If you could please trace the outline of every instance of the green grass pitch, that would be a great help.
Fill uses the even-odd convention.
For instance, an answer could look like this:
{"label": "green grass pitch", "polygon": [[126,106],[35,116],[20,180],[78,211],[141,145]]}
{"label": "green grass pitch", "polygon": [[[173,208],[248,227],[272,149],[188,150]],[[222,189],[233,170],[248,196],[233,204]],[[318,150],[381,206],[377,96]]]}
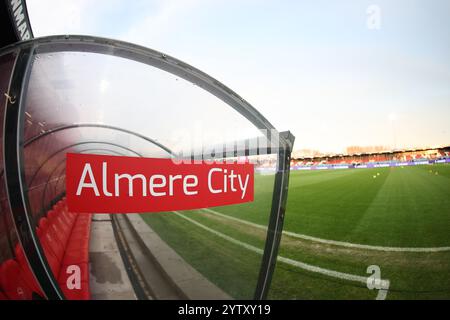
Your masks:
{"label": "green grass pitch", "polygon": [[[450,251],[420,252],[373,250],[362,247],[351,247],[352,244],[382,247],[433,248],[450,247],[450,164],[407,167],[343,170],[293,171],[290,176],[289,195],[284,230],[294,233],[324,240],[320,241],[283,235],[279,255],[283,257],[319,268],[368,278],[366,270],[369,265],[378,265],[381,270],[381,277],[390,281],[387,299],[450,299]],[[261,255],[235,242],[231,242],[173,213],[144,214],[145,221],[173,248],[187,261],[214,283],[236,298],[251,298],[257,279]],[[365,284],[301,268],[278,261],[269,296],[273,299],[374,299],[377,295],[377,290],[369,290]],[[266,230],[202,210],[180,212],[185,216],[208,228],[252,247],[262,249]],[[260,225],[267,225],[272,195],[273,175],[262,175],[255,178],[255,201],[251,203],[210,209],[222,214]],[[345,245],[332,244],[328,240],[344,242]]]}

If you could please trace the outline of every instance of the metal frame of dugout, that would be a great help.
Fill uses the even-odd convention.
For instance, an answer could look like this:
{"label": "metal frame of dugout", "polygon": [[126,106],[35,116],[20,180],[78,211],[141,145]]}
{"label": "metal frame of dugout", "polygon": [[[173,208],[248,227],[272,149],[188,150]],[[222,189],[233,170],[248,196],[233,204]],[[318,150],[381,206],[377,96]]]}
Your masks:
{"label": "metal frame of dugout", "polygon": [[[255,108],[230,89],[208,75],[189,65],[165,54],[140,46],[116,40],[87,36],[69,36],[65,35],[33,39],[8,46],[0,50],[0,57],[10,54],[15,55],[15,61],[10,78],[9,91],[4,93],[6,97],[4,127],[4,171],[0,174],[4,178],[10,210],[18,238],[23,248],[28,262],[47,299],[65,299],[50,269],[36,234],[34,220],[32,219],[27,187],[24,175],[24,150],[29,144],[47,134],[80,126],[97,127],[107,130],[116,130],[137,136],[163,149],[170,155],[170,150],[152,139],[131,131],[97,123],[75,124],[45,132],[25,141],[23,136],[25,116],[24,103],[25,94],[29,81],[33,61],[32,58],[37,49],[39,53],[78,52],[99,53],[124,58],[149,65],[177,76],[195,84],[220,99],[247,119],[270,140],[269,133],[277,130]],[[269,152],[277,155],[277,161],[270,215],[259,275],[254,295],[255,299],[266,299],[276,262],[282,231],[287,199],[291,152],[295,137],[289,132],[282,132],[277,135],[276,148],[271,148]],[[243,151],[247,156],[251,151],[247,149]],[[101,141],[91,141],[91,143],[104,143]],[[208,158],[202,154],[200,158]],[[139,156],[138,152],[130,151]]]}

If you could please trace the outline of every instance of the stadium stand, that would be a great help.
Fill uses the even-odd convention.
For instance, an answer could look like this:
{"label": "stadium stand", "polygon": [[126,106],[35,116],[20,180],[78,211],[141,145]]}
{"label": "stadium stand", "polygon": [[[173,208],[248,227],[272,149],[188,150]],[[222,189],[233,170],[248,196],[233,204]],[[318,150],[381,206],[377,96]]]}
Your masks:
{"label": "stadium stand", "polygon": [[334,155],[328,156],[319,156],[311,158],[306,157],[302,158],[294,159],[291,162],[291,167],[312,167],[345,165],[356,166],[363,164],[385,164],[403,162],[418,162],[448,159],[450,154],[450,147],[445,147],[443,148],[436,148],[416,150],[408,150],[384,152],[369,154]]}
{"label": "stadium stand", "polygon": [[[80,214],[67,211],[66,199],[62,198],[45,217],[40,218],[36,232],[39,238],[45,255],[50,267],[67,299],[72,300],[90,300],[89,279],[89,239],[92,214]],[[15,246],[15,258],[4,261],[0,267],[0,299],[23,300],[38,299],[44,296],[31,271],[20,244]],[[72,274],[67,272],[68,267],[77,266],[81,272],[81,287],[68,289],[67,283],[68,277]]]}

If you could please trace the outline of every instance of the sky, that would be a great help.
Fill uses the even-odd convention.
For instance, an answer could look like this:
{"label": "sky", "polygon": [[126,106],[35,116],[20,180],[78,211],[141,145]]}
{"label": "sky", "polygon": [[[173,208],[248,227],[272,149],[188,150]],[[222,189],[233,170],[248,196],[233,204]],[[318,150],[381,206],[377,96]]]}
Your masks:
{"label": "sky", "polygon": [[387,0],[371,1],[359,0],[275,1],[253,0],[64,0],[26,0],[35,37],[56,34],[84,34],[113,38],[135,43],[166,53],[190,64],[214,77],[242,96],[264,115],[279,131],[290,130],[296,137],[295,149],[311,149],[335,153],[345,152],[347,146],[369,146],[380,145],[392,148],[415,148],[450,145],[450,2],[446,0]]}

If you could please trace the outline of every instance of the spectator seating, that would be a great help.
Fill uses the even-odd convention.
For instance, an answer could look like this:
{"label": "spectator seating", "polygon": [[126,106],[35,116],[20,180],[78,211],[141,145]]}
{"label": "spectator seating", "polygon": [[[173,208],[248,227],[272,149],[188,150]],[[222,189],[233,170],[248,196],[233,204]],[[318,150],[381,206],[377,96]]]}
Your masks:
{"label": "spectator seating", "polygon": [[[62,198],[45,217],[40,218],[36,231],[48,263],[66,298],[72,300],[90,300],[89,279],[89,240],[92,214],[84,214],[72,213],[67,210],[66,199]],[[27,262],[21,246],[18,244],[15,249],[15,258],[5,261],[0,267],[0,299],[27,300],[44,296]],[[80,270],[80,287],[70,285],[75,283],[73,278],[74,270]]]}

